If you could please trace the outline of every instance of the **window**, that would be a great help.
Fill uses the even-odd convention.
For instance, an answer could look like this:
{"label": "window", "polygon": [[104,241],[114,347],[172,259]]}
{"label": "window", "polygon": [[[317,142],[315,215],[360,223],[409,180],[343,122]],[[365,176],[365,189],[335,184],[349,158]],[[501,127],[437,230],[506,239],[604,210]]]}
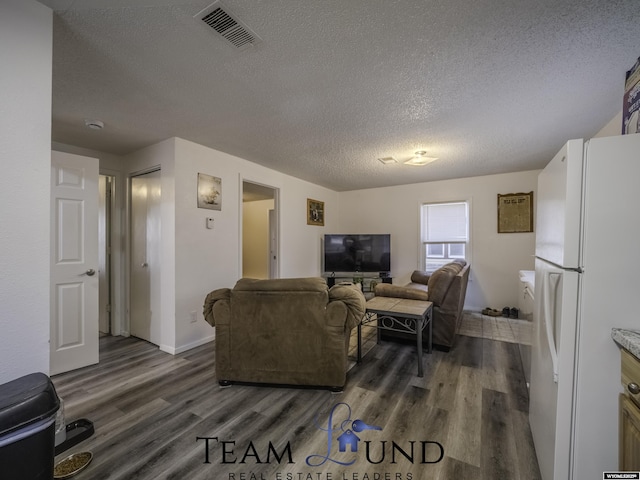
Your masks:
{"label": "window", "polygon": [[422,249],[421,260],[423,269],[428,272],[432,272],[443,265],[457,259],[467,260],[469,239],[469,233],[468,202],[456,202],[454,203],[445,203],[423,204],[421,208],[421,233]]}

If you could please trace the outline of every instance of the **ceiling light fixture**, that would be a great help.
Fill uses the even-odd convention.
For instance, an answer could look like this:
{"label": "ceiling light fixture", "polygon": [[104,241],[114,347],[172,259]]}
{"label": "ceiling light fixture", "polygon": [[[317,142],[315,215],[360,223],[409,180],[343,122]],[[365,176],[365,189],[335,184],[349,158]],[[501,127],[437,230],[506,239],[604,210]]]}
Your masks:
{"label": "ceiling light fixture", "polygon": [[98,120],[85,119],[84,121],[86,126],[91,129],[96,130],[100,130],[104,128],[104,124],[102,121]]}
{"label": "ceiling light fixture", "polygon": [[423,150],[415,152],[415,156],[404,162],[406,165],[419,166],[423,166],[428,164],[438,159],[438,158],[434,157],[430,157],[426,156],[427,152]]}

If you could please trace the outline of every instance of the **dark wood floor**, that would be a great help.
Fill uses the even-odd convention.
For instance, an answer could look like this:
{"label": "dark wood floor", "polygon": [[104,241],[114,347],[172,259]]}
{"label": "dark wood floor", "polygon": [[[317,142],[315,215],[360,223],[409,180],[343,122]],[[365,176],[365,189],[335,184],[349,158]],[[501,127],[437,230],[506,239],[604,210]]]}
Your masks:
{"label": "dark wood floor", "polygon": [[[345,391],[339,395],[320,390],[242,386],[219,388],[214,373],[214,344],[208,344],[174,357],[159,351],[155,346],[133,338],[111,337],[100,338],[100,364],[52,378],[65,404],[66,422],[86,417],[95,423],[95,435],[57,457],[57,461],[76,451],[92,450],[95,460],[74,479],[287,480],[408,480],[421,479],[536,480],[540,478],[527,417],[527,394],[516,344],[458,335],[456,345],[449,353],[437,352],[425,356],[425,377],[416,377],[416,352],[408,345],[386,342],[374,346],[361,363],[350,370]],[[360,440],[356,450],[339,451],[340,441],[354,440],[354,432]],[[356,419],[382,430],[351,431]]]}

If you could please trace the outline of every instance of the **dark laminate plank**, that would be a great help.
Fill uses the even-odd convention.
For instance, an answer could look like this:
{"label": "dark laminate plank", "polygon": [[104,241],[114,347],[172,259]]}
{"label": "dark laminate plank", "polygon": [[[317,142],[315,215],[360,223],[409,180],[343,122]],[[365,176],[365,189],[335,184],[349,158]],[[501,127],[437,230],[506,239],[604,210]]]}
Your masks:
{"label": "dark laminate plank", "polygon": [[516,480],[520,478],[518,470],[517,455],[515,447],[508,399],[506,394],[488,389],[483,389],[482,394],[482,456],[481,460],[482,478],[487,480],[495,478]]}
{"label": "dark laminate plank", "polygon": [[[232,441],[241,446],[251,441],[259,446],[268,441],[265,437],[269,435],[269,428],[276,420],[255,411],[256,397],[260,395],[259,387],[239,387],[244,390],[240,395],[228,394],[236,400],[223,408],[219,408],[189,431],[185,431],[151,459],[149,465],[137,472],[135,478],[200,478],[204,478],[213,471],[219,474],[223,471],[230,472],[238,466],[221,467],[222,454],[219,443],[211,439],[208,450],[206,441],[197,439],[197,437],[216,437],[220,441]],[[235,453],[230,459],[236,458],[242,454]],[[208,451],[210,463],[205,463]],[[236,414],[230,414],[229,409]]]}
{"label": "dark laminate plank", "polygon": [[[135,377],[135,386],[120,394],[114,397],[113,400],[119,408],[125,411],[129,411],[138,407],[146,402],[149,397],[158,397],[163,398],[166,393],[178,393],[187,388],[195,381],[195,377],[200,373],[200,382],[205,377],[208,370],[205,366],[194,366],[186,362],[182,364],[175,363],[158,365],[155,371],[150,371],[146,374]],[[159,369],[163,373],[159,375],[154,375]],[[209,380],[212,384],[214,379],[211,377]]]}
{"label": "dark laminate plank", "polygon": [[384,430],[385,436],[389,438],[409,438],[410,433],[417,429],[420,434],[428,426],[423,424],[424,420],[421,415],[416,417],[416,412],[422,412],[428,407],[426,401],[430,391],[426,389],[409,385],[404,391],[397,404],[393,410],[393,414]]}
{"label": "dark laminate plank", "polygon": [[[52,378],[64,401],[67,421],[82,417],[94,420],[96,434],[73,449],[60,455],[59,459],[74,451],[93,450],[94,462],[75,479],[143,480],[172,479],[243,480],[238,476],[263,475],[266,480],[288,480],[285,473],[292,473],[292,480],[307,480],[305,475],[331,472],[334,480],[361,480],[388,473],[392,480],[406,480],[409,472],[414,479],[491,478],[540,479],[524,407],[523,384],[514,346],[490,340],[460,336],[450,353],[436,351],[424,357],[425,377],[417,378],[415,345],[385,341],[372,347],[361,363],[348,371],[346,389],[338,395],[322,390],[240,385],[220,389],[215,378],[214,344],[208,344],[176,356],[165,354],[152,345],[132,338],[101,337],[100,364]],[[385,461],[378,465],[366,461],[363,442],[359,451],[339,454],[336,441],[338,429],[332,433],[332,456],[356,460],[349,468],[330,462],[318,468],[305,465],[307,455],[327,453],[328,433],[322,429],[332,408],[339,403],[350,405],[352,417],[383,429],[359,432],[362,441],[369,441],[371,459],[380,458],[384,444]],[[293,449],[294,464],[256,464],[250,455],[244,465],[239,462],[249,441],[262,454],[271,441],[278,452],[289,442]],[[445,448],[442,462],[421,465],[416,449],[411,462],[396,450],[396,463],[392,463],[392,442],[411,453],[411,442],[437,441]],[[209,464],[205,463],[205,444],[198,436],[234,441],[236,462],[223,465],[220,447],[212,444]],[[434,445],[430,445],[427,455],[435,455]]]}
{"label": "dark laminate plank", "polygon": [[71,452],[88,450],[94,452],[94,459],[89,468],[90,474],[86,474],[88,478],[108,478],[111,474],[111,465],[120,463],[129,464],[130,459],[126,454],[127,450],[135,445],[138,440],[136,433],[132,427],[144,424],[155,415],[163,412],[170,406],[160,398],[152,401],[138,411],[125,415],[105,424],[94,422],[95,431],[94,435],[71,450],[60,455],[58,459],[63,458]]}
{"label": "dark laminate plank", "polygon": [[482,379],[480,370],[468,367],[461,367],[454,401],[451,407],[447,440],[447,456],[451,457],[468,464],[480,467],[481,463],[482,421]]}
{"label": "dark laminate plank", "polygon": [[197,440],[198,437],[216,437],[221,441],[232,439],[240,443],[245,439],[240,431],[252,432],[252,426],[260,422],[260,414],[252,413],[244,417],[242,421],[234,423],[224,422],[219,418],[211,417],[197,423],[190,429],[181,431],[179,435],[173,436],[171,441],[147,458],[145,463],[141,465],[136,469],[129,472],[129,478],[181,478],[189,478],[197,472],[205,472],[217,469],[221,459],[219,444],[212,439],[208,450],[210,463],[204,463],[207,459],[207,443],[203,440]]}
{"label": "dark laminate plank", "polygon": [[522,363],[517,344],[498,342],[505,351],[506,355],[506,361],[504,366],[505,376],[507,382],[508,390],[510,394],[510,407],[515,410],[526,413],[528,413],[529,408],[528,391],[524,375]]}
{"label": "dark laminate plank", "polygon": [[504,349],[499,345],[503,343],[488,339],[481,339],[482,343],[482,361],[483,387],[493,390],[506,393],[510,391],[506,378],[505,367],[508,363],[508,358],[505,354]]}
{"label": "dark laminate plank", "polygon": [[87,394],[82,397],[75,395],[67,398],[64,393],[60,393],[65,403],[65,408],[73,409],[77,405],[76,415],[83,417],[89,415],[91,411],[114,406],[121,410],[129,411],[137,407],[133,404],[136,399],[140,399],[141,403],[147,403],[148,399],[158,397],[153,392],[149,392],[149,386],[154,382],[160,382],[166,384],[165,378],[178,365],[177,361],[159,365],[154,368],[144,368],[143,370],[131,369],[128,378],[119,381],[115,379],[113,383],[105,382],[102,388],[88,381]]}
{"label": "dark laminate plank", "polygon": [[512,411],[512,419],[515,445],[517,454],[517,466],[521,480],[530,479],[540,479],[540,473],[534,445],[529,425],[528,413],[519,411]]}
{"label": "dark laminate plank", "polygon": [[[104,337],[100,339],[101,346],[100,363],[64,374],[63,389],[72,389],[80,385],[83,389],[98,388],[106,385],[123,382],[130,377],[131,372],[143,365],[145,361],[157,361],[159,349],[149,343],[132,338],[114,337]],[[112,338],[122,338],[121,343],[114,342]],[[107,349],[108,353],[102,353]]]}
{"label": "dark laminate plank", "polygon": [[454,403],[456,392],[456,388],[460,371],[461,365],[456,362],[456,356],[455,355],[443,355],[441,359],[435,367],[433,375],[428,384],[428,387],[431,393],[428,400],[429,404],[445,409],[450,409]]}
{"label": "dark laminate plank", "polygon": [[423,355],[424,376],[419,378],[416,374],[412,374],[408,384],[421,388],[429,388],[438,366],[440,362],[444,357],[450,354],[440,351],[435,350],[430,354]]}
{"label": "dark laminate plank", "polygon": [[468,464],[449,457],[445,457],[443,464],[438,480],[456,480],[458,479],[463,480],[471,479],[478,480],[482,478],[481,469],[477,466]]}
{"label": "dark laminate plank", "polygon": [[483,342],[481,338],[464,336],[460,335],[456,337],[456,346],[450,353],[451,355],[456,357],[456,361],[462,366],[481,369],[483,364]]}
{"label": "dark laminate plank", "polygon": [[196,416],[177,408],[168,407],[168,408],[151,416],[129,429],[120,436],[116,437],[109,446],[109,455],[103,458],[97,458],[96,468],[101,467],[102,471],[107,472],[115,478],[131,478],[134,471],[141,468],[146,468],[150,457],[157,451],[165,447],[177,436],[184,432],[191,432],[200,419]]}

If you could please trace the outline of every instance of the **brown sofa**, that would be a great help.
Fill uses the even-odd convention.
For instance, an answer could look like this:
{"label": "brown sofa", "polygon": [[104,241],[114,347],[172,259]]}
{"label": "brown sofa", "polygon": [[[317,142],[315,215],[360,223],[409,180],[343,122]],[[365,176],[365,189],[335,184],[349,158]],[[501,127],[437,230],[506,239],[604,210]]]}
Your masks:
{"label": "brown sofa", "polygon": [[[433,301],[433,341],[434,347],[440,350],[448,351],[453,345],[457,327],[462,315],[470,269],[470,265],[463,260],[457,260],[443,266],[430,275],[424,272],[414,271],[411,277],[411,283],[404,286],[385,284],[377,284],[374,291],[376,296],[383,296]],[[408,335],[400,332],[382,331],[383,338],[395,338],[410,339]],[[427,334],[426,328],[423,334]]]}
{"label": "brown sofa", "polygon": [[233,289],[224,288],[213,291],[206,297],[203,311],[206,321],[216,328],[215,342],[217,379],[223,385],[233,382],[242,382],[327,387],[339,391],[346,382],[347,354],[351,330],[361,320],[365,310],[365,300],[361,291],[347,286],[337,285],[329,289],[323,278],[299,278],[267,280],[240,279]]}

